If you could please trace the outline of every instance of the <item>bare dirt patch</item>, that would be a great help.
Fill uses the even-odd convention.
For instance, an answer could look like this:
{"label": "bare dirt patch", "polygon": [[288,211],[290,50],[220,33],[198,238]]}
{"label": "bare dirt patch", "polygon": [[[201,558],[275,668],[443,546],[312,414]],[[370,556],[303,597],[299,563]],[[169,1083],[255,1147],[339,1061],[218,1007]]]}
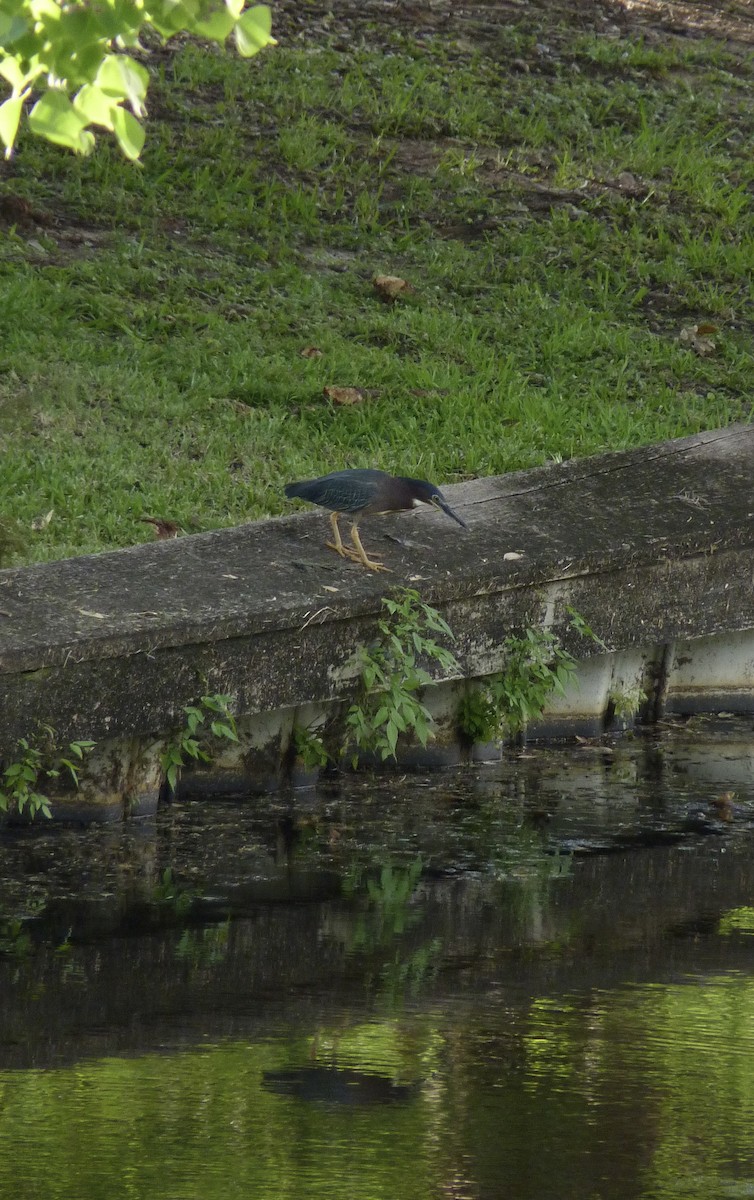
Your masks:
{"label": "bare dirt patch", "polygon": [[627,0],[595,2],[588,0],[493,0],[489,3],[453,3],[449,0],[431,0],[427,3],[404,3],[399,0],[328,0],[303,4],[295,0],[279,0],[274,6],[275,33],[279,40],[310,39],[318,33],[341,34],[351,42],[355,34],[374,43],[393,30],[411,31],[419,38],[441,32],[489,45],[489,34],[512,24],[531,31],[550,30],[555,45],[577,30],[613,37],[638,36],[653,40],[658,37],[702,38],[711,37],[749,47],[754,41],[754,0],[730,0],[722,5],[718,0],[690,0],[668,3],[663,0]]}

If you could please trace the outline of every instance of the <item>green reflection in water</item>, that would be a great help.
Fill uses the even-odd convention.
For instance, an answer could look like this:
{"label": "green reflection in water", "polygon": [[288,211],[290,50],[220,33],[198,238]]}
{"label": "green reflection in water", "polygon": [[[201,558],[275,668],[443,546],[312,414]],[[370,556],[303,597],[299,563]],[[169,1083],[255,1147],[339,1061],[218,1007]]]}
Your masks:
{"label": "green reflection in water", "polygon": [[346,1012],[308,1037],[287,1035],[257,1044],[237,1043],[132,1059],[104,1059],[61,1070],[0,1073],[0,1196],[92,1200],[151,1197],[169,1200],[300,1197],[429,1200],[439,1195],[514,1196],[519,1200],[590,1198],[661,1200],[749,1196],[754,1175],[754,980],[737,975],[670,985],[641,985],[588,994],[512,999],[504,992],[477,996],[477,1003],[436,1002],[403,1017],[355,1023]]}
{"label": "green reflection in water", "polygon": [[[632,1186],[616,1179],[605,1195],[635,1195],[647,1200],[681,1196],[701,1200],[712,1197],[754,1195],[754,980],[729,976],[671,986],[646,986],[595,995],[589,1002],[574,998],[537,1000],[531,1007],[521,1041],[524,1052],[523,1090],[529,1093],[537,1112],[555,1111],[560,1126],[549,1131],[551,1137],[580,1147],[585,1160],[608,1145],[613,1128],[621,1139],[636,1139],[634,1152],[627,1156],[615,1145],[614,1169],[628,1156]],[[536,1133],[542,1145],[542,1127]]]}
{"label": "green reflection in water", "polygon": [[365,1071],[387,1083],[406,1071],[425,1072],[432,1053],[426,1040],[406,1039],[397,1025],[387,1022],[352,1028],[343,1036],[334,1032],[286,1043],[236,1044],[134,1059],[110,1058],[55,1071],[3,1072],[0,1076],[0,1195],[23,1200],[42,1197],[100,1200],[148,1196],[179,1200],[302,1196],[392,1198],[403,1193],[409,1169],[412,1197],[432,1196],[423,1152],[430,1114],[418,1091],[406,1087],[407,1103],[387,1104],[358,1093],[354,1104],[273,1093],[263,1086],[265,1072],[278,1072],[289,1063],[321,1063],[324,1079],[334,1051],[353,1069],[367,1056]]}
{"label": "green reflection in water", "polygon": [[748,906],[733,909],[723,915],[720,921],[719,929],[721,934],[726,935],[736,932],[750,934],[754,933],[754,908]]}
{"label": "green reflection in water", "polygon": [[656,1124],[657,1149],[647,1174],[647,1194],[705,1199],[711,1196],[754,1195],[754,1146],[751,1138],[754,1127],[754,982],[724,979],[706,982],[703,986],[668,988],[652,1009],[653,1029],[647,1029],[647,1041],[653,1033],[652,1048],[657,1057],[660,1076],[666,1080],[666,1088],[659,1089]]}

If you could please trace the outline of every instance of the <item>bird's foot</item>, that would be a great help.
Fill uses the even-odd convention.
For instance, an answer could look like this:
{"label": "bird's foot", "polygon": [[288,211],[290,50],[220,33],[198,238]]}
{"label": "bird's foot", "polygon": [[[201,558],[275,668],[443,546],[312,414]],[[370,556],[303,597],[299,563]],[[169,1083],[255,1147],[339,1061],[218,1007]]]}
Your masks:
{"label": "bird's foot", "polygon": [[326,542],[326,547],[332,549],[342,557],[357,563],[371,570],[391,573],[391,569],[386,567],[377,559],[370,559],[366,554],[362,557],[356,550],[341,544],[339,547],[336,543]]}
{"label": "bird's foot", "polygon": [[358,560],[358,556],[355,551],[345,546],[341,543],[326,542],[325,546],[336,552],[340,557]]}
{"label": "bird's foot", "polygon": [[[332,549],[342,557],[364,564],[364,559],[356,550],[342,544],[339,545],[335,543],[325,542],[326,547]],[[382,560],[374,559],[378,562]]]}

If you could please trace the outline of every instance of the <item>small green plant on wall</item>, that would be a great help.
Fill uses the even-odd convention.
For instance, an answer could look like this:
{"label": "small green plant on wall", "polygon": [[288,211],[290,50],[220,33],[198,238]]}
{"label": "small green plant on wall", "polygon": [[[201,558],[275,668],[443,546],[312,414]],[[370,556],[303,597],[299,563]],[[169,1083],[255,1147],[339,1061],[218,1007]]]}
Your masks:
{"label": "small green plant on wall", "polygon": [[620,720],[630,721],[634,719],[647,701],[647,690],[639,684],[611,690],[608,695],[608,701],[616,718]]}
{"label": "small green plant on wall", "polygon": [[49,819],[51,815],[49,798],[41,789],[45,781],[59,778],[63,774],[67,773],[77,789],[79,785],[78,772],[86,756],[95,744],[92,740],[84,739],[70,742],[64,753],[56,753],[54,749],[55,732],[50,726],[44,726],[44,734],[48,747],[44,748],[22,737],[18,741],[19,757],[5,767],[0,778],[0,810],[7,813],[27,813],[32,819],[39,813]]}
{"label": "small green plant on wall", "polygon": [[296,756],[300,759],[305,769],[309,770],[322,769],[329,763],[330,757],[320,734],[310,728],[302,726],[296,726],[293,731],[293,743]]}
{"label": "small green plant on wall", "polygon": [[[439,642],[437,636],[454,641],[454,635],[444,619],[412,589],[399,589],[395,596],[382,599],[386,614],[378,623],[379,636],[370,646],[358,648],[359,694],[346,715],[346,740],[357,747],[352,762],[356,765],[359,751],[376,754],[383,760],[395,758],[398,738],[403,733],[425,746],[432,732],[432,716],[420,699],[421,691],[432,679],[420,661],[435,660],[447,674],[461,674],[453,652]],[[577,662],[552,630],[529,628],[522,634],[504,640],[505,669],[465,696],[458,717],[460,729],[472,741],[486,741],[515,736],[541,714],[551,694],[563,695],[576,676]],[[307,767],[325,766],[329,756],[320,736],[310,729],[294,728],[294,746]],[[566,608],[573,631],[604,649],[604,644],[578,612],[570,606]]]}
{"label": "small green plant on wall", "polygon": [[189,761],[210,761],[211,756],[202,739],[209,735],[238,742],[235,720],[230,709],[231,696],[215,694],[202,696],[198,704],[184,706],[185,726],[167,743],[160,760],[169,788],[175,791],[181,770]]}
{"label": "small green plant on wall", "polygon": [[383,761],[395,755],[399,736],[407,733],[424,747],[432,733],[432,716],[419,698],[421,691],[432,679],[420,662],[432,660],[447,673],[459,673],[459,666],[453,653],[439,642],[436,635],[452,641],[454,637],[448,625],[434,608],[423,602],[416,589],[399,589],[395,596],[383,598],[384,615],[378,622],[379,637],[370,645],[359,649],[359,694],[346,715],[346,736],[357,748],[353,761],[358,760],[358,751],[377,754]]}
{"label": "small green plant on wall", "polygon": [[[519,735],[528,724],[540,717],[551,695],[564,695],[568,686],[576,680],[577,663],[571,653],[563,647],[558,636],[548,629],[529,627],[520,636],[512,635],[504,640],[505,665],[502,671],[465,696],[460,706],[459,724],[462,731],[470,741],[491,741]],[[576,632],[604,648],[604,644],[576,611],[568,607],[569,623]]]}

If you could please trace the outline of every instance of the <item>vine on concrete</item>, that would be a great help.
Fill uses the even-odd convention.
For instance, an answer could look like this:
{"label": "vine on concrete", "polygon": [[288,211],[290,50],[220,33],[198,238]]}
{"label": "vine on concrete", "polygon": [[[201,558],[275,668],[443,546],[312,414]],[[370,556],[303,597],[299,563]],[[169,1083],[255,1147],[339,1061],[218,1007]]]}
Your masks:
{"label": "vine on concrete", "polygon": [[211,761],[211,755],[203,741],[209,734],[217,738],[238,742],[236,723],[230,708],[232,697],[226,695],[214,694],[202,696],[198,704],[184,706],[185,724],[167,743],[160,759],[167,783],[171,791],[175,791],[182,768],[190,761]]}
{"label": "vine on concrete", "polygon": [[[541,716],[549,698],[554,695],[565,695],[567,688],[576,682],[577,660],[563,646],[559,637],[551,629],[528,627],[521,636],[511,635],[504,640],[505,665],[502,671],[488,678],[482,685],[467,693],[460,705],[458,719],[461,730],[470,741],[492,741],[519,735],[532,722]],[[604,643],[575,609],[567,605],[570,626],[577,633],[605,649]]]}
{"label": "vine on concrete", "polygon": [[460,673],[460,667],[452,651],[438,641],[435,635],[454,641],[454,634],[436,609],[423,601],[416,589],[399,589],[395,598],[385,597],[382,603],[387,615],[378,621],[379,636],[369,647],[360,647],[357,653],[360,669],[359,695],[349,709],[345,721],[347,735],[358,747],[352,759],[358,762],[358,750],[377,754],[383,761],[390,757],[395,758],[398,738],[402,734],[413,737],[424,747],[432,733],[433,718],[419,696],[422,689],[433,680],[421,662],[434,661],[445,673]]}
{"label": "vine on concrete", "polygon": [[[349,745],[355,746],[351,764],[358,764],[359,752],[375,754],[383,761],[395,757],[398,739],[402,734],[415,738],[423,747],[432,735],[433,718],[420,698],[420,692],[432,679],[422,663],[434,661],[446,672],[461,672],[454,654],[435,637],[455,641],[451,629],[435,608],[423,601],[416,589],[398,588],[394,595],[383,598],[382,604],[385,614],[378,622],[378,637],[368,646],[359,646],[355,656],[359,675],[358,692],[345,717],[345,738],[340,754],[346,754]],[[294,745],[306,767],[324,766],[331,758],[320,735],[309,729],[298,727],[294,731]]]}
{"label": "vine on concrete", "polygon": [[[49,798],[41,788],[45,780],[57,779],[66,771],[78,790],[79,784],[79,770],[86,756],[96,744],[93,740],[85,739],[71,741],[64,752],[56,753],[54,749],[45,748],[22,737],[17,744],[20,750],[19,757],[3,769],[0,790],[0,812],[21,814],[25,812],[33,820],[39,812],[48,819],[52,816]],[[55,732],[50,726],[43,726],[49,746],[54,746]]]}

